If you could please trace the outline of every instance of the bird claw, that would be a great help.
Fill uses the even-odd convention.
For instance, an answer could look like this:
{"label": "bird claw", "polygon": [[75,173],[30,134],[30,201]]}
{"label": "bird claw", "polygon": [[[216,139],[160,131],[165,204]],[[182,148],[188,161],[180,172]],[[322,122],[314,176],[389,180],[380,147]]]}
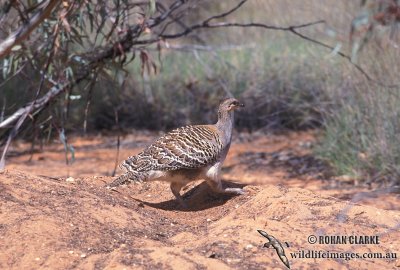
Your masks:
{"label": "bird claw", "polygon": [[136,184],[141,184],[145,182],[141,179],[137,179],[132,181]]}
{"label": "bird claw", "polygon": [[109,190],[116,190],[116,187],[113,187],[109,185],[106,185],[105,188]]}
{"label": "bird claw", "polygon": [[117,189],[117,187],[112,187],[108,185],[104,187],[106,188],[106,189],[112,192],[115,192],[120,193]]}
{"label": "bird claw", "polygon": [[225,191],[227,193],[231,193],[239,195],[244,195],[246,192],[241,188],[226,188]]}

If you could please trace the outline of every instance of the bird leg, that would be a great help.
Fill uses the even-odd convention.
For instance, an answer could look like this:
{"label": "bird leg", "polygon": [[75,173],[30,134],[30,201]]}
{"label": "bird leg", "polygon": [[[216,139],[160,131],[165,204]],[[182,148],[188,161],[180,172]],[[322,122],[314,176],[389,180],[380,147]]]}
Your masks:
{"label": "bird leg", "polygon": [[240,188],[223,188],[220,180],[208,179],[207,178],[207,182],[213,191],[219,193],[225,193],[232,194],[241,195],[245,194],[244,190]]}
{"label": "bird leg", "polygon": [[183,198],[180,194],[180,191],[181,189],[185,184],[178,182],[173,182],[170,184],[170,188],[176,199],[182,207],[187,207],[187,203],[185,202]]}

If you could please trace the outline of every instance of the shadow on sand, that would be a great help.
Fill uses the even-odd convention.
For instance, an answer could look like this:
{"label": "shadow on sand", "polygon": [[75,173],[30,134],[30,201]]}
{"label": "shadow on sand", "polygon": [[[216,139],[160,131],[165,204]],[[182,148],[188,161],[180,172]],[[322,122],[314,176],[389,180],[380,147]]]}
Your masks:
{"label": "shadow on sand", "polygon": [[[199,211],[219,206],[224,204],[232,198],[240,195],[217,193],[213,192],[212,190],[206,182],[202,182],[202,183],[198,185],[186,192],[183,196],[186,205],[181,205],[177,200],[173,199],[167,201],[156,203],[152,203],[143,201],[139,199],[134,199],[137,201],[147,206],[154,208],[170,211],[182,211],[186,212],[195,211]],[[226,181],[222,181],[223,187],[243,188],[247,185],[241,184]]]}

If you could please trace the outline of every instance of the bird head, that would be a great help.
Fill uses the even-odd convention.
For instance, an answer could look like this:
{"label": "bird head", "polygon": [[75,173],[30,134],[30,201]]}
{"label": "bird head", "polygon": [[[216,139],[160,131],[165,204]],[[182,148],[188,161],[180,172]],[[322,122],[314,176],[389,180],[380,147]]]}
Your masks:
{"label": "bird head", "polygon": [[232,111],[238,108],[243,107],[244,107],[244,104],[240,103],[237,99],[233,98],[229,98],[225,100],[220,104],[220,110],[231,111]]}

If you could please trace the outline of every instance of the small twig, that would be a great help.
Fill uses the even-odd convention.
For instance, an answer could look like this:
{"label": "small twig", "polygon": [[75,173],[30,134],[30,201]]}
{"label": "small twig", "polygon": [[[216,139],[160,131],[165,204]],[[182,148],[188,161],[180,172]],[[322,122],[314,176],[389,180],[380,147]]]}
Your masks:
{"label": "small twig", "polygon": [[231,14],[240,8],[247,0],[243,0],[240,2],[234,7],[230,10],[221,14],[220,14],[210,17],[204,21],[203,22],[204,24],[208,24],[211,20],[223,18]]}
{"label": "small twig", "polygon": [[[184,51],[192,52],[195,51],[201,51],[212,52],[223,51],[240,50],[249,49],[253,49],[257,46],[254,44],[238,45],[234,45],[216,46],[218,47],[212,46],[193,44],[186,44],[174,45],[166,43],[168,44],[162,44],[162,48],[173,50]],[[150,50],[152,49],[147,49]]]}
{"label": "small twig", "polygon": [[[17,2],[14,6],[14,7],[17,11],[22,22],[25,24],[28,22],[28,18],[26,16],[26,10],[23,4],[24,3],[22,3],[18,0],[15,1]],[[20,5],[21,6],[25,9],[24,12],[20,9]]]}
{"label": "small twig", "polygon": [[114,177],[118,166],[119,157],[120,147],[120,129],[118,113],[118,109],[114,109],[115,118],[115,122],[118,128],[117,144],[116,155],[114,167],[112,174],[112,177]]}
{"label": "small twig", "polygon": [[97,74],[99,73],[95,73],[94,76],[89,85],[88,96],[87,95],[87,100],[85,108],[84,117],[83,130],[84,128],[84,134],[86,134],[87,130],[87,118],[91,102],[92,96],[92,92],[94,88],[97,78]]}
{"label": "small twig", "polygon": [[28,160],[30,162],[32,161],[34,153],[34,149],[35,147],[37,134],[38,134],[36,126],[36,118],[33,118],[32,121],[32,138],[30,152],[30,156]]}
{"label": "small twig", "polygon": [[112,25],[108,33],[105,37],[105,41],[106,40],[108,41],[114,32],[114,31],[117,27],[120,21],[120,11],[119,13],[120,7],[120,0],[117,0],[116,3],[116,10],[117,15],[116,15]]}
{"label": "small twig", "polygon": [[3,105],[2,110],[0,116],[0,121],[1,123],[4,119],[4,114],[6,107],[6,98],[4,95],[3,100]]}
{"label": "small twig", "polygon": [[[299,25],[295,25],[286,27],[273,26],[260,23],[246,23],[224,22],[211,24],[203,22],[199,24],[194,25],[183,31],[179,33],[173,34],[168,34],[160,35],[160,38],[169,39],[173,39],[184,36],[191,32],[195,30],[204,28],[208,28],[213,29],[211,28],[234,27],[258,27],[272,30],[291,31],[291,29],[296,29],[303,28],[319,24],[325,23],[325,20],[319,20],[317,21]],[[142,40],[143,44],[151,40]]]}
{"label": "small twig", "polygon": [[166,20],[171,14],[185,3],[188,1],[186,0],[177,0],[179,1],[175,1],[172,5],[170,5],[168,10],[159,16],[148,23],[148,27],[152,28],[158,25],[162,22]]}
{"label": "small twig", "polygon": [[[169,17],[171,21],[167,22],[159,33],[159,34],[163,34],[172,23],[176,23],[184,29],[187,29],[188,27],[180,18],[180,13],[177,14],[179,15],[169,16]],[[166,11],[167,10],[160,2],[156,2],[156,9],[162,13]],[[197,35],[195,35],[193,36],[196,41],[202,44],[204,44],[206,43],[202,38]]]}

